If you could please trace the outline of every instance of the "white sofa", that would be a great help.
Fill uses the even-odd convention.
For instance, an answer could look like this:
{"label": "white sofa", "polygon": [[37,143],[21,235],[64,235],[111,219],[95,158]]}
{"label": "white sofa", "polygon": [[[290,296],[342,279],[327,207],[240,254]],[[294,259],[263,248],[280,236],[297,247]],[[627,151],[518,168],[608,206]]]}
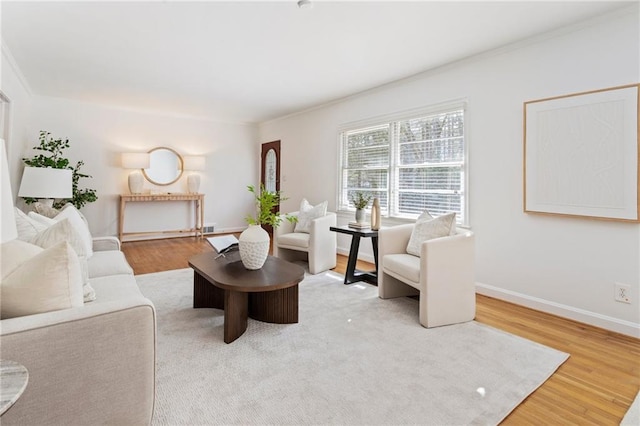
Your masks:
{"label": "white sofa", "polygon": [[[28,369],[29,379],[25,391],[13,406],[3,414],[0,423],[4,426],[15,425],[95,425],[99,424],[144,425],[151,423],[155,396],[156,320],[154,305],[143,296],[116,238],[106,237],[93,239],[94,254],[87,260],[89,283],[95,291],[96,299],[90,302],[83,302],[82,288],[77,289],[76,307],[4,319],[0,320],[0,347],[2,359],[18,362]],[[2,188],[1,225],[1,236],[3,254],[2,289],[7,289],[16,265],[7,266],[15,255],[17,245],[30,246],[16,240],[17,232],[3,144],[0,144],[2,160],[0,166]],[[80,277],[80,263],[69,243],[62,242],[55,247],[63,248],[70,261],[58,270],[69,271],[69,277]],[[31,258],[22,262],[29,267],[20,268],[19,278],[30,276],[35,271],[42,276],[50,276],[52,269],[34,267],[42,258]],[[45,280],[26,280],[18,281],[17,287],[21,293],[34,281],[44,289],[48,284]],[[81,282],[77,280],[74,288],[83,287]],[[26,298],[28,308],[34,299]],[[47,250],[32,246],[31,250]],[[3,307],[7,303],[8,299],[2,300]]]}
{"label": "white sofa", "polygon": [[431,239],[421,243],[419,257],[407,253],[407,246],[415,224],[407,224],[380,229],[378,235],[378,251],[380,262],[378,277],[379,298],[386,299],[405,296],[419,295],[419,320],[421,325],[428,328],[470,321],[475,318],[476,304],[474,273],[474,233],[457,227],[455,235]]}

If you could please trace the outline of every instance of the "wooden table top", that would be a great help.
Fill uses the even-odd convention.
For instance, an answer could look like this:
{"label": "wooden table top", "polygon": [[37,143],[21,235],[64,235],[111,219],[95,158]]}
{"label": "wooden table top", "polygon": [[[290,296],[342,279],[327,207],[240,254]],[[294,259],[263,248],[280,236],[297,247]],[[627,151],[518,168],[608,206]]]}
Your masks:
{"label": "wooden table top", "polygon": [[217,258],[217,252],[204,252],[189,259],[189,265],[202,276],[214,283],[217,287],[234,291],[249,292],[262,292],[282,289],[297,285],[304,277],[304,269],[297,265],[269,255],[261,270],[249,270],[245,268],[240,259],[238,250]]}

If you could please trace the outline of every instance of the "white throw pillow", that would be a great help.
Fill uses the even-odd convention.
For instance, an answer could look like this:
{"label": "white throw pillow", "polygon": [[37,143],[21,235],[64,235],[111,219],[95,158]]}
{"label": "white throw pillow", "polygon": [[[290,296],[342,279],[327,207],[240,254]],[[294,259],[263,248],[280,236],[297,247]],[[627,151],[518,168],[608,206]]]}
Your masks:
{"label": "white throw pillow", "polygon": [[451,229],[455,224],[455,217],[456,213],[450,213],[432,219],[424,218],[417,221],[414,227],[406,250],[408,254],[411,254],[420,257],[420,249],[423,242],[429,240],[436,238],[448,236],[451,234]]}
{"label": "white throw pillow", "polygon": [[[427,220],[434,219],[434,217],[426,210],[418,217],[416,222],[423,220]],[[455,219],[452,223],[450,233],[449,235],[455,235],[457,230],[457,225]]]}
{"label": "white throw pillow", "polygon": [[313,206],[304,198],[301,203],[298,215],[298,220],[294,228],[294,232],[299,232],[310,233],[311,229],[311,223],[314,219],[325,216],[327,211],[328,202],[325,201],[315,206]]}
{"label": "white throw pillow", "polygon": [[26,215],[30,218],[48,227],[56,223],[57,223],[57,221],[53,219],[40,214],[35,212],[30,212]]}
{"label": "white throw pillow", "polygon": [[46,229],[39,233],[31,239],[31,243],[46,249],[62,241],[69,243],[77,254],[81,269],[81,273],[83,285],[84,301],[89,302],[95,300],[95,292],[90,285],[89,280],[86,248],[81,237],[76,230],[70,223],[69,219],[63,219]]}
{"label": "white throw pillow", "polygon": [[93,254],[93,243],[91,234],[86,223],[82,218],[82,216],[74,206],[69,204],[53,219],[59,221],[68,218],[70,223],[80,236],[85,247],[86,258],[90,258]]}
{"label": "white throw pillow", "polygon": [[39,232],[46,229],[47,225],[45,225],[33,219],[28,217],[26,214],[16,207],[14,209],[15,215],[15,219],[17,228],[18,236],[17,238],[23,241],[28,241]]}
{"label": "white throw pillow", "polygon": [[20,240],[16,239],[0,244],[0,271],[2,278],[9,275],[12,272],[21,264],[43,251],[42,247]]}
{"label": "white throw pillow", "polygon": [[45,250],[21,264],[11,273],[2,279],[0,286],[0,311],[2,319],[35,314],[83,306],[83,294],[80,267],[77,255],[68,243],[62,242]]}
{"label": "white throw pillow", "polygon": [[65,241],[69,243],[75,251],[78,256],[86,256],[87,254],[85,245],[83,240],[76,228],[72,226],[69,219],[64,219],[55,223],[52,225],[36,234],[29,242],[46,249],[62,241]]}

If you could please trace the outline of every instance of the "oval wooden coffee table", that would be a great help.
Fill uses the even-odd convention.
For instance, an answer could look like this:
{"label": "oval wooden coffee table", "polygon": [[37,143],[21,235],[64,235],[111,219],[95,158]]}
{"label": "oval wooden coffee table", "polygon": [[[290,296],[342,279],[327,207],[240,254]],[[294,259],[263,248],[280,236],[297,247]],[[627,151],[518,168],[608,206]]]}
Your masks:
{"label": "oval wooden coffee table", "polygon": [[298,284],[304,277],[304,269],[298,265],[270,256],[260,270],[247,270],[243,265],[237,251],[220,257],[214,252],[207,252],[191,257],[188,265],[194,269],[194,285],[193,308],[211,308],[224,309],[224,343],[232,343],[246,331],[248,317],[265,322],[286,324],[298,322]]}

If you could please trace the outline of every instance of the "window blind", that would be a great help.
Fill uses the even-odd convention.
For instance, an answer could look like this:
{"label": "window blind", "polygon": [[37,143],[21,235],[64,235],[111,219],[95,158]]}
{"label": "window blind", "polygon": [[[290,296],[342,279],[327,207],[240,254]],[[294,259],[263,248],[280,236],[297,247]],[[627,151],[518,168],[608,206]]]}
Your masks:
{"label": "window blind", "polygon": [[394,217],[415,217],[426,210],[435,216],[456,211],[458,224],[465,223],[465,156],[464,109],[459,107],[403,119],[392,120],[378,125],[353,129],[341,133],[342,156],[340,197],[339,210],[354,210],[349,201],[353,192],[360,191],[380,199],[382,215]]}

